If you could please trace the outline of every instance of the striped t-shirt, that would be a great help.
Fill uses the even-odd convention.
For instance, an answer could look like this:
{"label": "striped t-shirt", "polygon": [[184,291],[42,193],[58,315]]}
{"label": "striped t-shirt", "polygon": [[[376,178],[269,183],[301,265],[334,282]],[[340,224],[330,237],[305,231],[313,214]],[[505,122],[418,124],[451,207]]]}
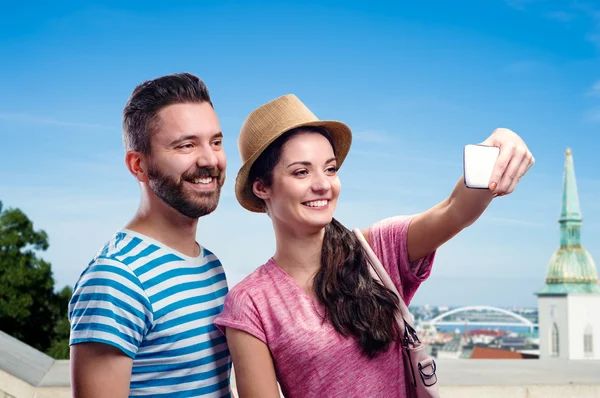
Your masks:
{"label": "striped t-shirt", "polygon": [[225,274],[220,262],[214,254],[202,247],[199,257],[186,256],[148,237],[129,230],[120,230],[88,265],[75,286],[69,309],[71,328],[70,344],[98,342],[115,346],[133,359],[130,396],[159,397],[231,397],[230,381],[231,359],[224,335],[215,326],[213,321],[222,310],[225,296],[228,290]]}

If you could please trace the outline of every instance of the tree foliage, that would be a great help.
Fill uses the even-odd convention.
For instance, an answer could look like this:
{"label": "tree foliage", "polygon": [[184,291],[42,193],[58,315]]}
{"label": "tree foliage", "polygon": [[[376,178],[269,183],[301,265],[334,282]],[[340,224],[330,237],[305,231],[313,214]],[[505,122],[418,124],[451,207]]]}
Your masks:
{"label": "tree foliage", "polygon": [[2,210],[2,204],[0,201],[0,330],[58,359],[68,358],[68,346],[69,326],[67,318],[67,307],[72,291],[70,287],[66,287],[57,294],[54,290],[54,281],[50,264],[37,256],[37,252],[48,250],[49,244],[46,232],[34,230],[32,221],[19,209]]}

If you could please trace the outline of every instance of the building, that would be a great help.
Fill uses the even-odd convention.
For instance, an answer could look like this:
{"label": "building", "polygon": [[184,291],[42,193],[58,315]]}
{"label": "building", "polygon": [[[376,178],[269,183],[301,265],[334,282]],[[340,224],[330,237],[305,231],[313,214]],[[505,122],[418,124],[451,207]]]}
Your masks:
{"label": "building", "polygon": [[581,236],[582,218],[577,190],[573,160],[571,150],[567,148],[564,168],[562,204],[560,216],[558,220],[560,227],[560,246],[552,256],[547,268],[546,285],[537,293],[538,301],[540,348],[540,359],[556,358],[561,359],[600,359],[600,351],[598,344],[600,337],[600,290],[596,268],[592,256],[583,248]]}

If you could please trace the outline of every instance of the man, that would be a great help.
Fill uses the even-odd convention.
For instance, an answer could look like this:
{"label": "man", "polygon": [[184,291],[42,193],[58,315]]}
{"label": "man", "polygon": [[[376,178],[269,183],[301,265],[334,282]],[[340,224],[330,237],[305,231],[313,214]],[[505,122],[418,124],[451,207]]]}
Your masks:
{"label": "man", "polygon": [[226,159],[222,144],[223,135],[206,86],[201,80],[190,74],[175,74],[148,81],[136,87],[123,112],[123,133],[127,168],[141,185],[141,202],[133,219],[108,242],[85,269],[75,287],[69,310],[71,326],[71,371],[74,397],[106,397],[115,398],[131,396],[227,397],[231,395],[229,384],[231,361],[225,338],[212,323],[220,312],[228,289],[225,274],[217,257],[195,241],[198,219],[216,210],[225,176]]}

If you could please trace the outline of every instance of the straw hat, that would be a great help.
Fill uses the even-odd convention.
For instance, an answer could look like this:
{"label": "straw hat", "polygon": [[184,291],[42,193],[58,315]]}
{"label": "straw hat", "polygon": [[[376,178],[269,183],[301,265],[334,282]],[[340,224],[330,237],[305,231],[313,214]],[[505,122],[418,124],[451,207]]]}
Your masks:
{"label": "straw hat", "polygon": [[319,120],[294,94],[288,94],[271,101],[254,110],[243,123],[238,140],[238,148],[241,155],[242,166],[237,175],[235,189],[236,198],[243,207],[253,212],[265,212],[263,201],[253,194],[251,185],[248,181],[249,172],[254,162],[269,145],[284,133],[294,128],[305,126],[313,126],[320,127],[328,131],[334,143],[338,168],[340,167],[348,153],[352,142],[352,133],[348,126],[338,121],[326,120]]}

